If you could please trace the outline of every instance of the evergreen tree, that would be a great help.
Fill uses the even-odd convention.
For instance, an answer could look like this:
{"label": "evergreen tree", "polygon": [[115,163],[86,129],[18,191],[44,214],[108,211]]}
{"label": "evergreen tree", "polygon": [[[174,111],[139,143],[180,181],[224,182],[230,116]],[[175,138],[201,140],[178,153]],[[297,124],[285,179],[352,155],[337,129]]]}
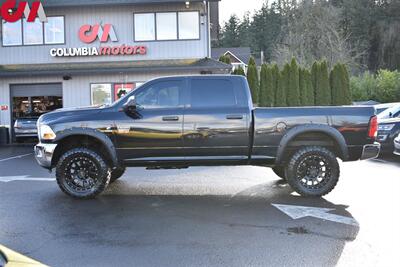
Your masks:
{"label": "evergreen tree", "polygon": [[246,76],[244,69],[240,66],[237,68],[236,67],[233,73],[233,74],[238,75]]}
{"label": "evergreen tree", "polygon": [[266,89],[265,87],[266,95],[266,106],[268,107],[272,107],[274,106],[275,98],[275,87],[276,79],[273,78],[273,67],[271,66],[267,66],[266,75]]}
{"label": "evergreen tree", "polygon": [[288,106],[299,106],[300,104],[299,80],[299,69],[296,61],[293,57],[292,60],[290,64],[289,77],[288,85],[287,90],[287,102]]}
{"label": "evergreen tree", "polygon": [[300,104],[301,106],[305,106],[307,101],[306,96],[305,86],[306,80],[305,73],[305,69],[301,68],[299,68],[299,84],[300,100]]}
{"label": "evergreen tree", "polygon": [[279,89],[277,93],[276,100],[276,106],[283,107],[284,107],[288,106],[287,99],[287,91],[289,86],[290,66],[287,62],[281,72],[279,79]]}
{"label": "evergreen tree", "polygon": [[257,68],[255,61],[253,57],[251,57],[249,61],[247,75],[247,77],[254,105],[258,103],[259,87],[258,71]]}
{"label": "evergreen tree", "polygon": [[315,95],[316,101],[316,105],[322,106],[326,106],[331,105],[332,101],[331,97],[331,93],[329,77],[328,68],[327,62],[325,60],[320,63],[320,66],[318,74],[318,80]]}
{"label": "evergreen tree", "polygon": [[264,107],[268,106],[267,105],[267,73],[268,67],[266,64],[262,64],[260,75],[260,79],[259,96],[259,106]]}
{"label": "evergreen tree", "polygon": [[316,61],[315,61],[312,66],[311,71],[311,81],[313,89],[314,100],[314,104],[318,103],[317,102],[316,99],[316,95],[317,89],[319,86],[319,78],[318,80],[319,75],[320,63]]}
{"label": "evergreen tree", "polygon": [[274,96],[274,100],[272,102],[273,106],[277,106],[277,95],[279,94],[280,86],[280,72],[279,68],[277,64],[273,64],[271,67],[272,85],[272,91]]}
{"label": "evergreen tree", "polygon": [[332,99],[332,104],[335,105],[341,105],[341,99],[340,95],[341,85],[341,79],[340,74],[341,76],[341,71],[338,64],[336,64],[333,68],[330,73],[330,83]]}
{"label": "evergreen tree", "polygon": [[343,99],[343,105],[351,105],[352,103],[351,91],[350,86],[350,79],[348,70],[345,64],[340,64],[341,70],[342,76],[341,74],[342,80]]}
{"label": "evergreen tree", "polygon": [[304,83],[304,87],[303,91],[304,97],[305,102],[303,102],[303,105],[307,106],[311,106],[315,105],[315,99],[314,90],[312,82],[312,76],[309,70],[304,69],[303,71]]}
{"label": "evergreen tree", "polygon": [[227,64],[231,64],[231,58],[229,56],[225,55],[221,55],[219,59],[219,61]]}

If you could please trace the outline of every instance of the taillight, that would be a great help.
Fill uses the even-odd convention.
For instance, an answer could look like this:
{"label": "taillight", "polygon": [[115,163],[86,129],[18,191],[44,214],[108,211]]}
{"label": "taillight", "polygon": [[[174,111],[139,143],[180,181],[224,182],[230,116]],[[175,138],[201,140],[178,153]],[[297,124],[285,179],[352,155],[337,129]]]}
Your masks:
{"label": "taillight", "polygon": [[378,121],[377,116],[372,116],[369,123],[368,137],[370,137],[372,139],[376,139],[377,135],[378,125]]}

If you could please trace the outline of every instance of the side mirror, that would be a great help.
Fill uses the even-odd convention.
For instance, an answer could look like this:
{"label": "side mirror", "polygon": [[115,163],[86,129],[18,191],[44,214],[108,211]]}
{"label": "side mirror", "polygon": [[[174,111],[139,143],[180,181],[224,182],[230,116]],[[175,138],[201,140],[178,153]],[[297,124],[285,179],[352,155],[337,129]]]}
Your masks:
{"label": "side mirror", "polygon": [[123,106],[123,110],[126,112],[132,112],[136,110],[137,109],[137,105],[136,101],[135,96],[130,96],[127,101]]}

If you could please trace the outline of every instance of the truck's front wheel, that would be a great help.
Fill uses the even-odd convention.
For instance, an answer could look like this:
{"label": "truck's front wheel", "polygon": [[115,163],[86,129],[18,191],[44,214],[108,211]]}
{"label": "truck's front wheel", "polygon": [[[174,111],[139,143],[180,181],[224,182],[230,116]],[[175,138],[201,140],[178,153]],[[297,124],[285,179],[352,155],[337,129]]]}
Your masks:
{"label": "truck's front wheel", "polygon": [[62,191],[68,195],[75,198],[84,199],[94,198],[99,194],[103,192],[110,182],[111,170],[104,159],[98,152],[85,148],[75,148],[64,153],[61,157],[56,168],[56,174],[57,182]]}
{"label": "truck's front wheel", "polygon": [[339,180],[340,170],[338,162],[335,155],[329,150],[327,148],[315,146],[308,146],[300,149],[294,153],[286,167],[286,178],[288,183],[295,191],[303,196],[310,197],[319,197],[327,194],[333,190]]}
{"label": "truck's front wheel", "polygon": [[283,180],[286,181],[285,168],[286,167],[281,166],[277,166],[273,168],[272,167],[273,172],[279,177]]}
{"label": "truck's front wheel", "polygon": [[115,182],[117,180],[122,177],[126,170],[126,168],[124,167],[121,167],[117,168],[113,170],[112,170],[110,182],[111,183]]}

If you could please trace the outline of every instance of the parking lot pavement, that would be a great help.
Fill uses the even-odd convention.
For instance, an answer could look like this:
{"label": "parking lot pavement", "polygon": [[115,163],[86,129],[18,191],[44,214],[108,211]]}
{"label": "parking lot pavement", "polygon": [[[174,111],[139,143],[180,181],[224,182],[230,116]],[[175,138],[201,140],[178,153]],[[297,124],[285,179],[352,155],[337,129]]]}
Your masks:
{"label": "parking lot pavement", "polygon": [[[392,158],[342,164],[342,175],[338,187],[325,198],[310,199],[297,196],[268,169],[256,167],[222,167],[148,171],[142,168],[129,169],[122,179],[109,187],[105,194],[95,200],[83,201],[73,200],[61,193],[54,180],[54,176],[36,165],[30,147],[0,149],[0,243],[51,266],[298,266],[399,266],[400,232],[400,175],[400,159]],[[309,208],[289,207],[286,213],[273,204],[325,208],[331,210],[317,210]],[[292,210],[305,212],[306,217],[297,216]]]}

